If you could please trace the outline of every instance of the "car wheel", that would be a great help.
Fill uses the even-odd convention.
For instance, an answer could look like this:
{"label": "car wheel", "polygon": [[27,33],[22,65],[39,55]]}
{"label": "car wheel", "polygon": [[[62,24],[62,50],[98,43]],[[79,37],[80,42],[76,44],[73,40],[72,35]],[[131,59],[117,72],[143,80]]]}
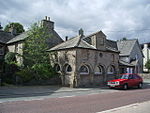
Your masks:
{"label": "car wheel", "polygon": [[138,85],[138,88],[142,88],[143,86],[142,82],[141,84],[140,82]]}
{"label": "car wheel", "polygon": [[128,89],[128,85],[126,84],[124,84],[123,87],[124,90],[127,90]]}

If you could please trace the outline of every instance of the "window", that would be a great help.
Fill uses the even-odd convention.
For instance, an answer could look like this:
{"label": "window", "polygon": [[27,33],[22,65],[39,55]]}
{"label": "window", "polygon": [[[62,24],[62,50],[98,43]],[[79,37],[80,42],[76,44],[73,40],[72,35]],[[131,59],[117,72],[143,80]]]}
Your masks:
{"label": "window", "polygon": [[95,69],[95,74],[102,74],[103,72],[103,70],[102,66],[97,66]]}
{"label": "window", "polygon": [[89,68],[85,65],[84,65],[80,67],[80,74],[89,74]]}
{"label": "window", "polygon": [[19,48],[17,43],[15,46],[15,52],[18,53]]}
{"label": "window", "polygon": [[60,71],[60,66],[57,64],[56,63],[54,67],[57,73],[58,72]]}
{"label": "window", "polygon": [[115,61],[115,57],[113,53],[112,55],[112,61],[114,62]]}
{"label": "window", "polygon": [[101,53],[98,54],[100,55],[98,56],[103,57],[103,54]]}
{"label": "window", "polygon": [[71,66],[69,65],[67,65],[66,68],[66,72],[71,72],[72,70]]}
{"label": "window", "polygon": [[4,47],[2,46],[0,46],[0,55],[4,55]]}
{"label": "window", "polygon": [[115,70],[113,66],[109,66],[108,69],[107,73],[110,74],[114,74]]}

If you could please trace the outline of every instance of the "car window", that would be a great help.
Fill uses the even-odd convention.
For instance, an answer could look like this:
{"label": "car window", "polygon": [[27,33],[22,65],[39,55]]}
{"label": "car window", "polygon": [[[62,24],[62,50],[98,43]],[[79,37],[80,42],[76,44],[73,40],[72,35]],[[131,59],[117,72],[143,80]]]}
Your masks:
{"label": "car window", "polygon": [[135,75],[136,80],[137,79],[141,79],[141,77],[137,75]]}
{"label": "car window", "polygon": [[128,79],[129,75],[127,74],[123,74],[125,75],[121,75],[120,79]]}
{"label": "car window", "polygon": [[129,79],[133,79],[133,75],[129,75]]}

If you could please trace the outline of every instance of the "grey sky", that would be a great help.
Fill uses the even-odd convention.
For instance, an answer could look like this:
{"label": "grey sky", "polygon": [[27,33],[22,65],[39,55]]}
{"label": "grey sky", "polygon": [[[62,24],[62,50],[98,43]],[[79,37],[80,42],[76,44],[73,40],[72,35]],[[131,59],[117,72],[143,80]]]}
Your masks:
{"label": "grey sky", "polygon": [[50,16],[51,20],[55,22],[55,28],[56,30],[63,39],[66,35],[70,37],[77,35],[79,29],[82,28],[84,29],[85,35],[101,30],[106,34],[109,39],[115,40],[119,39],[123,37],[134,38],[138,38],[140,41],[140,43],[147,42],[149,41],[150,35],[150,0],[0,0],[0,21],[4,27],[8,22],[19,22],[23,24],[26,28],[30,27],[31,24],[38,21],[42,19],[46,16]]}

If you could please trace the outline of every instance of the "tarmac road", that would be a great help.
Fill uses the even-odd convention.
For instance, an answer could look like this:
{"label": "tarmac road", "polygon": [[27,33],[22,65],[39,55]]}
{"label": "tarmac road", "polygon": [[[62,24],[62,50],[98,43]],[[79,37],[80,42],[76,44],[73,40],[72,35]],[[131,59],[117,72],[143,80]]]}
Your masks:
{"label": "tarmac road", "polygon": [[0,104],[0,113],[94,113],[110,109],[114,108],[131,104],[136,103],[142,102],[150,100],[150,89],[136,89],[132,90],[122,91],[115,92],[103,93],[95,94],[91,94],[79,96],[58,97],[56,98],[49,98],[38,100],[19,101],[9,102],[5,102]]}
{"label": "tarmac road", "polygon": [[[12,98],[6,98],[0,99],[0,113],[95,113],[115,108],[132,104],[137,103],[145,102],[146,101],[150,101],[150,84],[146,82],[143,89],[138,89],[120,90],[96,89],[72,91],[64,92],[62,89],[62,92],[58,92],[50,95],[45,96],[27,97],[19,97],[13,99],[15,100],[9,100]],[[24,99],[27,98],[29,99]]]}

